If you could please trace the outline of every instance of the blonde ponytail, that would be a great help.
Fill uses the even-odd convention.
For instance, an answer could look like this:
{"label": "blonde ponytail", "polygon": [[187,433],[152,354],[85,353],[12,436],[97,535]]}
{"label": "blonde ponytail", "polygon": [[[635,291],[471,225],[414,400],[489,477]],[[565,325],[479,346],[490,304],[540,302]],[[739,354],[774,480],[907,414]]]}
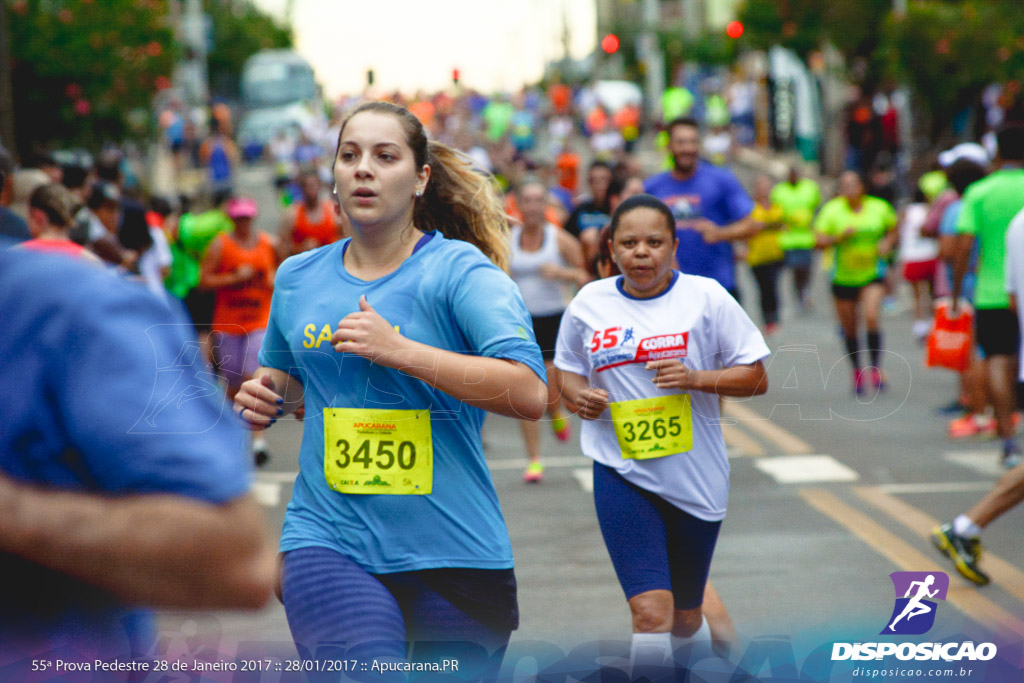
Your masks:
{"label": "blonde ponytail", "polygon": [[414,212],[414,223],[422,230],[438,230],[448,238],[463,240],[477,246],[491,261],[504,270],[508,269],[509,253],[508,241],[509,225],[494,177],[476,172],[466,156],[443,144],[431,141],[428,146],[428,163],[431,167],[431,176],[424,195],[417,200]]}

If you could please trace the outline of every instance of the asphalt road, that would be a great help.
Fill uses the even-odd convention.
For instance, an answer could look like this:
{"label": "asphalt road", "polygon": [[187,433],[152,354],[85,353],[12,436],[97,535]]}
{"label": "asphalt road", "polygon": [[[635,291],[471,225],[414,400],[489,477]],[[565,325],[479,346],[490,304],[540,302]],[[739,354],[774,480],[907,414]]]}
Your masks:
{"label": "asphalt road", "polygon": [[[990,488],[999,475],[997,443],[990,440],[950,441],[945,434],[946,419],[935,410],[957,397],[957,382],[953,373],[922,368],[923,349],[911,339],[908,289],[898,290],[896,307],[884,315],[885,359],[891,383],[885,394],[855,398],[824,275],[817,274],[813,289],[814,311],[797,314],[786,275],[783,280],[783,325],[770,341],[770,390],[766,396],[726,404],[724,424],[732,468],[730,504],[712,566],[712,579],[729,610],[743,641],[737,656],[777,648],[766,666],[800,665],[811,651],[834,640],[877,640],[893,609],[894,589],[888,574],[898,571],[946,571],[951,585],[928,638],[1004,639],[1019,659],[1024,621],[1024,549],[1018,538],[1024,511],[1013,510],[987,530],[984,565],[993,575],[993,584],[980,590],[964,582],[932,548],[927,536],[932,526],[966,509]],[[577,438],[560,444],[549,429],[542,430],[547,471],[543,483],[529,486],[521,482],[525,458],[517,423],[491,415],[484,428],[485,449],[515,549],[522,626],[513,636],[511,653],[543,648],[541,642],[564,651],[597,640],[628,641],[630,630],[629,612],[605,551],[593,509],[588,459],[582,456]],[[253,647],[287,656],[291,646],[283,608],[275,602],[259,613],[162,614],[161,642],[167,653],[194,651],[198,642],[229,657]],[[287,419],[267,432],[274,459],[256,475],[255,488],[276,539],[297,467],[302,424]],[[242,187],[260,200],[264,229],[276,229],[269,184],[259,168],[244,175]],[[756,295],[750,273],[741,265],[741,289],[749,311]]]}

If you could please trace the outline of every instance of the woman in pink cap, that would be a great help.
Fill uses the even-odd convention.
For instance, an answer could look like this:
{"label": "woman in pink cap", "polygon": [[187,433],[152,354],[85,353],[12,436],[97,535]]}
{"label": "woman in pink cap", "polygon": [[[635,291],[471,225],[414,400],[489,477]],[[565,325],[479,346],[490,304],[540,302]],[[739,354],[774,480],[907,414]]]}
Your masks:
{"label": "woman in pink cap", "polygon": [[[252,222],[258,210],[254,199],[240,197],[229,200],[224,210],[234,224],[234,233],[221,233],[211,244],[202,263],[200,286],[216,293],[212,327],[212,349],[219,375],[226,381],[228,398],[232,400],[243,382],[252,378],[259,365],[257,357],[268,322],[277,263],[275,239],[253,229]],[[258,435],[252,443],[256,465],[263,465],[268,458],[265,441]]]}

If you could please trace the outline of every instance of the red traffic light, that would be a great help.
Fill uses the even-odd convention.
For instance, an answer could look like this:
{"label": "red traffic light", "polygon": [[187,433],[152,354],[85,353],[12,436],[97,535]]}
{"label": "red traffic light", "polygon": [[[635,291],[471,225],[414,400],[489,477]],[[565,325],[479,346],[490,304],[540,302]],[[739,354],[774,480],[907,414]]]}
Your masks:
{"label": "red traffic light", "polygon": [[613,54],[618,50],[620,43],[618,37],[614,34],[606,34],[601,42],[601,46],[604,51],[609,54]]}
{"label": "red traffic light", "polygon": [[733,20],[726,27],[726,33],[729,38],[737,39],[743,35],[744,31],[744,26],[742,22]]}
{"label": "red traffic light", "polygon": [[453,84],[458,84],[460,79],[460,70],[457,68],[452,68],[452,80]]}

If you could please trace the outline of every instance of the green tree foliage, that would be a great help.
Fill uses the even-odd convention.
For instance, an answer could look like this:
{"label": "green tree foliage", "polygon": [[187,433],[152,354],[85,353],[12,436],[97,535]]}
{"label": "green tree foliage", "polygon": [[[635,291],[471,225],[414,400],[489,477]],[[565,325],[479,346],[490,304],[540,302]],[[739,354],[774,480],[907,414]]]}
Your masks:
{"label": "green tree foliage", "polygon": [[[119,142],[130,136],[148,132],[152,99],[157,91],[170,86],[175,59],[181,55],[170,23],[170,0],[0,0],[7,4],[10,26],[15,120],[18,151],[24,156],[34,148],[79,145],[95,149],[107,141]],[[232,98],[237,93],[240,71],[245,60],[260,49],[292,46],[291,31],[257,9],[250,0],[206,0],[204,9],[212,20],[211,50],[208,61],[212,93]]]}
{"label": "green tree foliage", "polygon": [[0,0],[8,3],[13,71],[14,108],[19,149],[23,155],[35,146],[53,143],[97,145],[105,140],[121,140],[127,132],[126,113],[147,105],[158,87],[168,87],[174,57],[172,33],[167,22],[167,0]]}
{"label": "green tree foliage", "polygon": [[234,0],[228,3],[221,0],[206,0],[206,9],[212,21],[212,44],[208,59],[209,81],[213,92],[223,97],[238,98],[240,88],[239,81],[242,68],[246,59],[260,50],[293,47],[293,37],[291,28],[283,25],[254,6],[250,0]]}
{"label": "green tree foliage", "polygon": [[986,85],[1021,76],[1024,71],[1024,14],[1016,0],[988,0],[984,2],[951,2],[947,0],[911,3],[906,16],[901,19],[890,18],[886,26],[885,39],[889,70],[910,86],[931,114],[931,138],[936,139],[948,130],[953,117],[965,108],[974,105]]}
{"label": "green tree foliage", "polygon": [[930,121],[930,138],[936,140],[947,131],[956,114],[975,102],[986,84],[1020,76],[1024,63],[1024,13],[1019,0],[909,0],[905,17],[894,17],[892,0],[745,0],[738,15],[745,25],[744,47],[766,49],[777,44],[791,49],[804,58],[827,42],[836,47],[844,57],[848,78],[870,90],[894,77],[911,88],[922,111]]}

